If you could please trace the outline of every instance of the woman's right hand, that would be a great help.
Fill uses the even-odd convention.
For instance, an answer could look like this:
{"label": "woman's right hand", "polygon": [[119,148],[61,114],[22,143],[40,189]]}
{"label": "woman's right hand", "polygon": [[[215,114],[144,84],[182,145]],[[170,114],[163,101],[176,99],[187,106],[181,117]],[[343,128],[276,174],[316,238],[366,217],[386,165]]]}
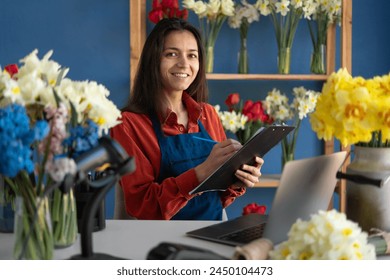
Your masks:
{"label": "woman's right hand", "polygon": [[236,140],[232,139],[228,139],[215,144],[208,157],[204,162],[194,168],[199,182],[201,182],[209,176],[223,163],[242,147],[241,143]]}

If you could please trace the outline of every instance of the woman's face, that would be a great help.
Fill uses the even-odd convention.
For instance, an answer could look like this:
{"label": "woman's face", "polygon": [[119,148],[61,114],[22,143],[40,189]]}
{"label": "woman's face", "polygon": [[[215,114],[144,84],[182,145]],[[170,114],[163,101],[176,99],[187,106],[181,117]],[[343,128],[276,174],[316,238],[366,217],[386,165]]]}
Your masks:
{"label": "woman's face", "polygon": [[177,93],[182,93],[182,91],[187,89],[195,79],[199,69],[199,57],[197,41],[191,32],[187,31],[172,31],[166,36],[161,59],[160,69],[164,91],[164,93],[169,95]]}

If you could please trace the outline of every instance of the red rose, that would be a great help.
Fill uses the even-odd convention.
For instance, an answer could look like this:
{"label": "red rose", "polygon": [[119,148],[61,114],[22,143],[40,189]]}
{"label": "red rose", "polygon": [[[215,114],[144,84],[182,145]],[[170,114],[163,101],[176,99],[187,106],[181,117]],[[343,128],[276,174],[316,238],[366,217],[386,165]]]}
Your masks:
{"label": "red rose", "polygon": [[168,8],[179,9],[179,7],[178,0],[162,0],[161,2],[161,6],[165,7],[163,8]]}
{"label": "red rose", "polygon": [[161,8],[157,9],[154,9],[149,12],[148,16],[150,21],[156,24],[157,23],[162,19],[164,18],[164,16],[163,12]]}
{"label": "red rose", "polygon": [[184,10],[177,10],[176,15],[179,18],[183,18],[181,19],[187,20],[188,16],[188,10],[186,9],[182,9]]}
{"label": "red rose", "polygon": [[160,0],[153,0],[152,6],[152,10],[148,13],[149,20],[156,24],[161,20],[164,18],[181,18],[185,20],[188,18],[188,12],[186,9],[180,10],[179,11],[179,7],[178,0],[162,0],[160,3]]}
{"label": "red rose", "polygon": [[170,8],[169,11],[167,9],[168,17],[171,18],[179,18],[179,16],[177,14],[179,10],[175,8]]}
{"label": "red rose", "polygon": [[161,9],[161,5],[160,0],[153,0],[152,6],[152,10]]}
{"label": "red rose", "polygon": [[262,105],[260,101],[254,102],[250,100],[249,100],[245,102],[242,112],[244,115],[248,117],[248,120],[261,120],[262,116],[263,114],[264,116],[264,111],[262,107]]}
{"label": "red rose", "polygon": [[264,109],[261,101],[258,101],[254,102],[250,100],[249,100],[245,102],[242,112],[245,116],[247,116],[249,121],[254,121],[258,120],[262,122],[262,123],[266,123],[269,124],[273,122],[273,119],[266,113]]}
{"label": "red rose", "polygon": [[243,212],[242,215],[246,215],[252,213],[265,214],[266,212],[266,206],[264,205],[259,205],[256,203],[252,203],[250,204],[249,204],[243,208]]}
{"label": "red rose", "polygon": [[4,70],[5,69],[8,72],[11,77],[15,74],[19,73],[18,72],[18,68],[17,64],[12,64],[5,66]]}
{"label": "red rose", "polygon": [[230,93],[225,101],[225,103],[228,107],[230,111],[233,110],[234,105],[238,104],[240,101],[240,95],[237,93],[231,93],[231,95]]}

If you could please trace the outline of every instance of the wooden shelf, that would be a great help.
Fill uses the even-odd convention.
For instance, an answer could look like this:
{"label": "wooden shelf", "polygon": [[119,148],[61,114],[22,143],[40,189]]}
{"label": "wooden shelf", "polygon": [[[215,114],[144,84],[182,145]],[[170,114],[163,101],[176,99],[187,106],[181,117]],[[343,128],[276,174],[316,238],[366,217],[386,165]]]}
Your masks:
{"label": "wooden shelf", "polygon": [[279,186],[279,184],[281,176],[280,174],[266,174],[268,175],[263,175],[260,177],[260,181],[253,187],[262,188],[274,188]]}
{"label": "wooden shelf", "polygon": [[288,75],[280,74],[235,74],[215,73],[208,73],[206,76],[208,80],[285,80],[283,81],[291,80],[306,81],[310,80],[317,81],[325,81],[329,75],[324,75],[302,74],[286,74]]}
{"label": "wooden shelf", "polygon": [[[336,66],[335,60],[336,56],[336,24],[328,29],[327,38],[327,48],[326,75],[302,74],[260,74],[210,73],[206,75],[208,80],[240,80],[245,81],[256,80],[305,81],[326,81],[328,76],[335,70]],[[140,0],[129,0],[130,10],[130,83],[132,87],[134,77],[137,70],[138,63],[146,36],[146,1]],[[341,68],[346,68],[351,74],[352,66],[352,0],[342,0],[342,15],[340,48]],[[259,183],[254,186],[263,188],[268,187],[278,187],[280,178],[280,175],[275,174],[261,176]],[[337,186],[336,191],[340,196],[340,211],[345,213],[346,205],[346,180],[341,180]],[[335,148],[333,140],[325,142],[325,154],[333,153]],[[350,162],[347,161],[342,168],[345,172],[346,165]]]}

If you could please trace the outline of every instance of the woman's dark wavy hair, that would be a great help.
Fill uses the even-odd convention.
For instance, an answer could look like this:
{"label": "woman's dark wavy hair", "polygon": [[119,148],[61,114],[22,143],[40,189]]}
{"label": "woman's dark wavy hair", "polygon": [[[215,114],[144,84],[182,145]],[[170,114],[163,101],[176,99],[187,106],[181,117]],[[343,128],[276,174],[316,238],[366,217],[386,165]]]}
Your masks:
{"label": "woman's dark wavy hair", "polygon": [[129,101],[122,111],[129,111],[139,113],[160,113],[160,106],[162,101],[161,96],[163,88],[162,83],[162,79],[160,71],[160,66],[164,43],[165,39],[170,32],[175,31],[188,31],[192,33],[197,41],[199,61],[199,70],[195,79],[186,91],[196,102],[208,102],[208,93],[205,69],[205,52],[203,47],[201,35],[198,29],[186,21],[175,18],[162,19],[157,23],[146,40],[142,52]]}

